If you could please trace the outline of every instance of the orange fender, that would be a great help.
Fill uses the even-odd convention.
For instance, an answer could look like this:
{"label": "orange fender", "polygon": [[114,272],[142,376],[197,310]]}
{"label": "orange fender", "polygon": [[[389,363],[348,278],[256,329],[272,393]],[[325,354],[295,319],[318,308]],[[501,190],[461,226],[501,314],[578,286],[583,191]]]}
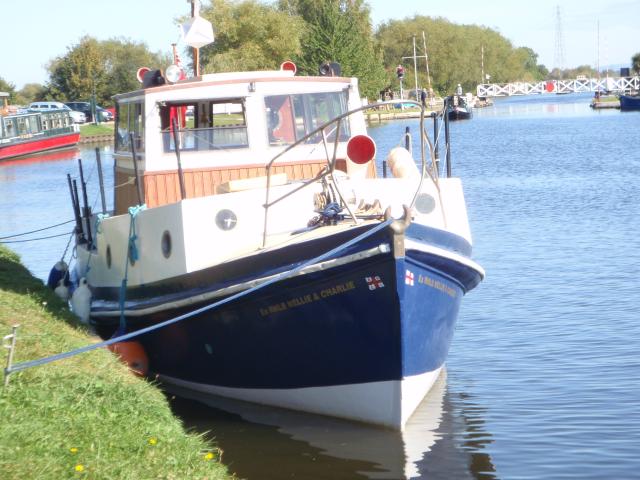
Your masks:
{"label": "orange fender", "polygon": [[126,364],[136,375],[143,376],[147,375],[149,363],[147,355],[142,345],[136,341],[123,341],[108,346],[109,350],[120,357],[120,360]]}

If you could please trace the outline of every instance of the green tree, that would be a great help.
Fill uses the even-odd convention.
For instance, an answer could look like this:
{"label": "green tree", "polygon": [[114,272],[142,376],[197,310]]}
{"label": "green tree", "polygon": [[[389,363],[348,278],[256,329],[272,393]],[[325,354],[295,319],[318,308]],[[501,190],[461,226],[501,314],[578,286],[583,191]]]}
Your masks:
{"label": "green tree", "polygon": [[640,52],[634,55],[631,59],[632,69],[636,74],[636,75],[640,75]]}
{"label": "green tree", "polygon": [[[14,84],[7,81],[1,77],[0,78],[0,91],[3,92],[9,93],[9,102],[12,103],[14,102],[14,98],[16,93],[15,90],[15,86]],[[0,105],[1,107],[1,102]]]}
{"label": "green tree", "polygon": [[97,103],[110,106],[112,95],[141,88],[136,76],[137,69],[143,66],[151,68],[163,68],[171,63],[169,56],[150,52],[144,43],[137,43],[122,39],[114,39],[100,41],[85,35],[78,44],[70,47],[65,55],[53,59],[47,67],[51,77],[44,97],[61,101],[89,101],[95,93]]}
{"label": "green tree", "polygon": [[376,99],[385,85],[387,76],[382,63],[382,55],[373,36],[368,5],[362,0],[280,0],[280,8],[291,15],[299,15],[304,19],[306,26],[302,35],[302,53],[295,58],[301,74],[316,75],[321,64],[327,61],[336,62],[341,65],[342,75],[357,77],[359,81],[361,94]]}
{"label": "green tree", "polygon": [[137,78],[137,72],[139,68],[144,67],[155,69],[163,69],[172,64],[173,60],[170,55],[157,52],[152,53],[144,43],[132,41],[128,39],[110,39],[100,43],[104,65],[103,66],[103,75],[97,83],[98,87],[97,98],[99,104],[103,106],[112,104],[111,97],[116,94],[135,90],[140,88],[140,84]]}
{"label": "green tree", "polygon": [[300,53],[300,37],[304,24],[300,18],[277,10],[274,6],[262,4],[254,0],[246,0],[239,2],[232,2],[228,0],[213,0],[212,5],[201,8],[200,15],[214,25],[216,37],[215,42],[200,49],[200,59],[201,71],[206,73],[255,70],[277,70],[282,62],[293,58]]}
{"label": "green tree", "polygon": [[97,40],[86,35],[81,39],[79,44],[69,48],[66,55],[52,60],[47,67],[50,74],[50,81],[48,87],[48,96],[53,97],[61,101],[89,99],[94,92],[99,95],[105,73],[103,53]]}
{"label": "green tree", "polygon": [[[405,80],[413,84],[415,74],[413,60],[404,58],[413,56],[413,38],[416,37],[417,51],[419,57],[423,55],[422,31],[425,33],[429,68],[433,88],[442,95],[452,94],[459,82],[465,91],[474,91],[477,84],[484,80],[483,73],[490,76],[491,83],[542,79],[545,68],[537,65],[537,54],[527,47],[515,48],[510,41],[497,32],[489,28],[475,25],[458,25],[440,17],[435,18],[417,15],[412,18],[401,20],[391,20],[379,26],[376,36],[382,47],[384,54],[384,66],[391,73],[399,63],[403,62],[406,72]],[[419,88],[428,84],[424,59],[419,59],[417,71]],[[398,88],[395,79],[392,88]]]}
{"label": "green tree", "polygon": [[32,102],[44,99],[47,91],[46,87],[44,85],[37,83],[28,83],[23,86],[16,94],[15,103],[21,105],[28,105]]}

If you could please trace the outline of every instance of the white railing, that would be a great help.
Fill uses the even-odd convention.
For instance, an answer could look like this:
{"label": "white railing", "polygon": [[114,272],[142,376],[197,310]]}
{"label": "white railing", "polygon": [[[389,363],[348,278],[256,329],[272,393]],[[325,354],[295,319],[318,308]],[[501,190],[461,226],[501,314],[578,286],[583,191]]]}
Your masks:
{"label": "white railing", "polygon": [[582,79],[541,81],[533,83],[529,82],[518,82],[498,84],[481,84],[476,87],[477,97],[493,97],[502,96],[525,95],[549,93],[570,93],[585,92],[606,91],[621,92],[635,90],[640,90],[640,76],[632,77],[613,77]]}

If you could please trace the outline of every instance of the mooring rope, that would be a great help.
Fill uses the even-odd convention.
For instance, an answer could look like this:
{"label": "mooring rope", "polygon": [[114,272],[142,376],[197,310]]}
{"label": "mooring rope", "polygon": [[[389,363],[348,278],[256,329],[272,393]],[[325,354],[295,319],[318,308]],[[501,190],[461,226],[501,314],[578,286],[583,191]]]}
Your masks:
{"label": "mooring rope", "polygon": [[43,240],[64,236],[69,235],[69,232],[65,232],[60,234],[42,237],[33,238],[29,239],[17,240],[4,241],[0,241],[0,244],[24,243],[27,242],[34,241]]}
{"label": "mooring rope", "polygon": [[38,229],[26,232],[0,237],[0,240],[2,240],[10,238],[18,237],[50,229],[70,223],[75,221],[75,219],[73,219],[61,223]]}
{"label": "mooring rope", "polygon": [[39,359],[18,363],[5,370],[5,375],[43,365],[74,356],[130,339],[181,321],[231,302],[280,281],[284,280],[297,274],[309,266],[314,264],[319,263],[385,228],[395,220],[391,218],[331,250],[313,258],[293,269],[279,274],[274,277],[244,291],[235,294],[213,303],[154,325],[100,342],[84,346],[70,351]]}

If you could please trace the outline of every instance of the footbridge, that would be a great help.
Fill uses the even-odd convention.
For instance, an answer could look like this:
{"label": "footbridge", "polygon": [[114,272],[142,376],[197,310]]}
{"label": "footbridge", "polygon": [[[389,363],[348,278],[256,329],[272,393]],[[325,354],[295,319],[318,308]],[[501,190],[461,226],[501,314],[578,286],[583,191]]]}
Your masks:
{"label": "footbridge", "polygon": [[476,91],[478,97],[491,97],[540,94],[549,93],[570,93],[585,92],[608,91],[623,92],[627,91],[640,90],[640,76],[635,76],[631,77],[580,78],[569,80],[550,80],[531,83],[532,82],[518,82],[498,84],[481,84],[477,86]]}

